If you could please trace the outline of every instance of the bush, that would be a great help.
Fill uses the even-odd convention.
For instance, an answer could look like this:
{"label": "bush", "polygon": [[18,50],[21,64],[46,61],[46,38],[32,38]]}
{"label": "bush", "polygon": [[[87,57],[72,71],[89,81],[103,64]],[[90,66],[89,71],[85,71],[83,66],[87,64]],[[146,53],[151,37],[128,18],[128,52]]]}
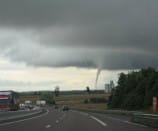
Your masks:
{"label": "bush", "polygon": [[105,98],[100,98],[92,97],[94,98],[86,99],[85,98],[84,103],[107,103],[107,99]]}
{"label": "bush", "polygon": [[106,103],[107,102],[106,98],[90,98],[90,102],[93,103]]}
{"label": "bush", "polygon": [[44,100],[45,100],[47,104],[51,105],[55,104],[54,98],[52,94],[45,94],[41,95],[41,98],[39,99]]}
{"label": "bush", "polygon": [[85,99],[84,102],[86,105],[88,103],[88,99]]}

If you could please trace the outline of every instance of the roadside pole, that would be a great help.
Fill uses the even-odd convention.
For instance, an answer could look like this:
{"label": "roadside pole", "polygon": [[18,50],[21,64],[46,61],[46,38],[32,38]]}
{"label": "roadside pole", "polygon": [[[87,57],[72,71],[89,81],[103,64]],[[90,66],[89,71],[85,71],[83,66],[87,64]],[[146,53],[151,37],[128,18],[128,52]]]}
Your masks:
{"label": "roadside pole", "polygon": [[153,97],[153,112],[157,112],[158,110],[158,98],[157,97]]}

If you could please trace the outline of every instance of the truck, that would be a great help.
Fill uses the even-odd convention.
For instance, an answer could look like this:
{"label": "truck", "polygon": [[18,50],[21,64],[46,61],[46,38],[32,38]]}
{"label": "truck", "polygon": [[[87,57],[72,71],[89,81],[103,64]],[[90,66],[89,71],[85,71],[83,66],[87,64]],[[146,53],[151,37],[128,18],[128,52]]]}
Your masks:
{"label": "truck", "polygon": [[25,108],[28,109],[32,109],[33,107],[32,101],[30,100],[26,100],[24,106],[25,104]]}
{"label": "truck", "polygon": [[0,110],[4,110],[13,111],[14,109],[14,111],[19,109],[19,94],[17,92],[11,91],[0,91]]}
{"label": "truck", "polygon": [[37,106],[41,106],[42,107],[46,106],[46,101],[44,100],[37,100],[36,103]]}

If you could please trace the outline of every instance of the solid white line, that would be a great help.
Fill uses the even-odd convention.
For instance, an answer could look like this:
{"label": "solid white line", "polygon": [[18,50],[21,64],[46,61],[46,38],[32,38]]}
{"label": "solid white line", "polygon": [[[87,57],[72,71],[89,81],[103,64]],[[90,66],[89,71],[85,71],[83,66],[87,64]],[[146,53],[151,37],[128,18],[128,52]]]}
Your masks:
{"label": "solid white line", "polygon": [[103,126],[107,126],[107,124],[97,118],[93,116],[90,116],[91,118],[99,123]]}
{"label": "solid white line", "polygon": [[135,123],[128,121],[122,121],[128,124],[135,125],[136,126],[147,127],[149,127],[141,124]]}
{"label": "solid white line", "polygon": [[107,118],[118,121],[124,122],[124,120],[117,118],[107,116]]}
{"label": "solid white line", "polygon": [[21,122],[34,119],[45,116],[49,113],[49,110],[46,110],[48,111],[44,114],[37,116],[29,118],[24,119],[11,122],[7,122],[7,123],[0,124],[0,126],[3,126],[12,124]]}

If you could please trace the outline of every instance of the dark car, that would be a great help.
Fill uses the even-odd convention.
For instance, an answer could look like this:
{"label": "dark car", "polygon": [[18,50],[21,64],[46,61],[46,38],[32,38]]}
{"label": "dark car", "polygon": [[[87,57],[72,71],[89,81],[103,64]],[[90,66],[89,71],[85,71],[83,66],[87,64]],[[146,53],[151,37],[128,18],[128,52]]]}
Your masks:
{"label": "dark car", "polygon": [[54,109],[58,109],[59,108],[56,104],[54,107]]}

